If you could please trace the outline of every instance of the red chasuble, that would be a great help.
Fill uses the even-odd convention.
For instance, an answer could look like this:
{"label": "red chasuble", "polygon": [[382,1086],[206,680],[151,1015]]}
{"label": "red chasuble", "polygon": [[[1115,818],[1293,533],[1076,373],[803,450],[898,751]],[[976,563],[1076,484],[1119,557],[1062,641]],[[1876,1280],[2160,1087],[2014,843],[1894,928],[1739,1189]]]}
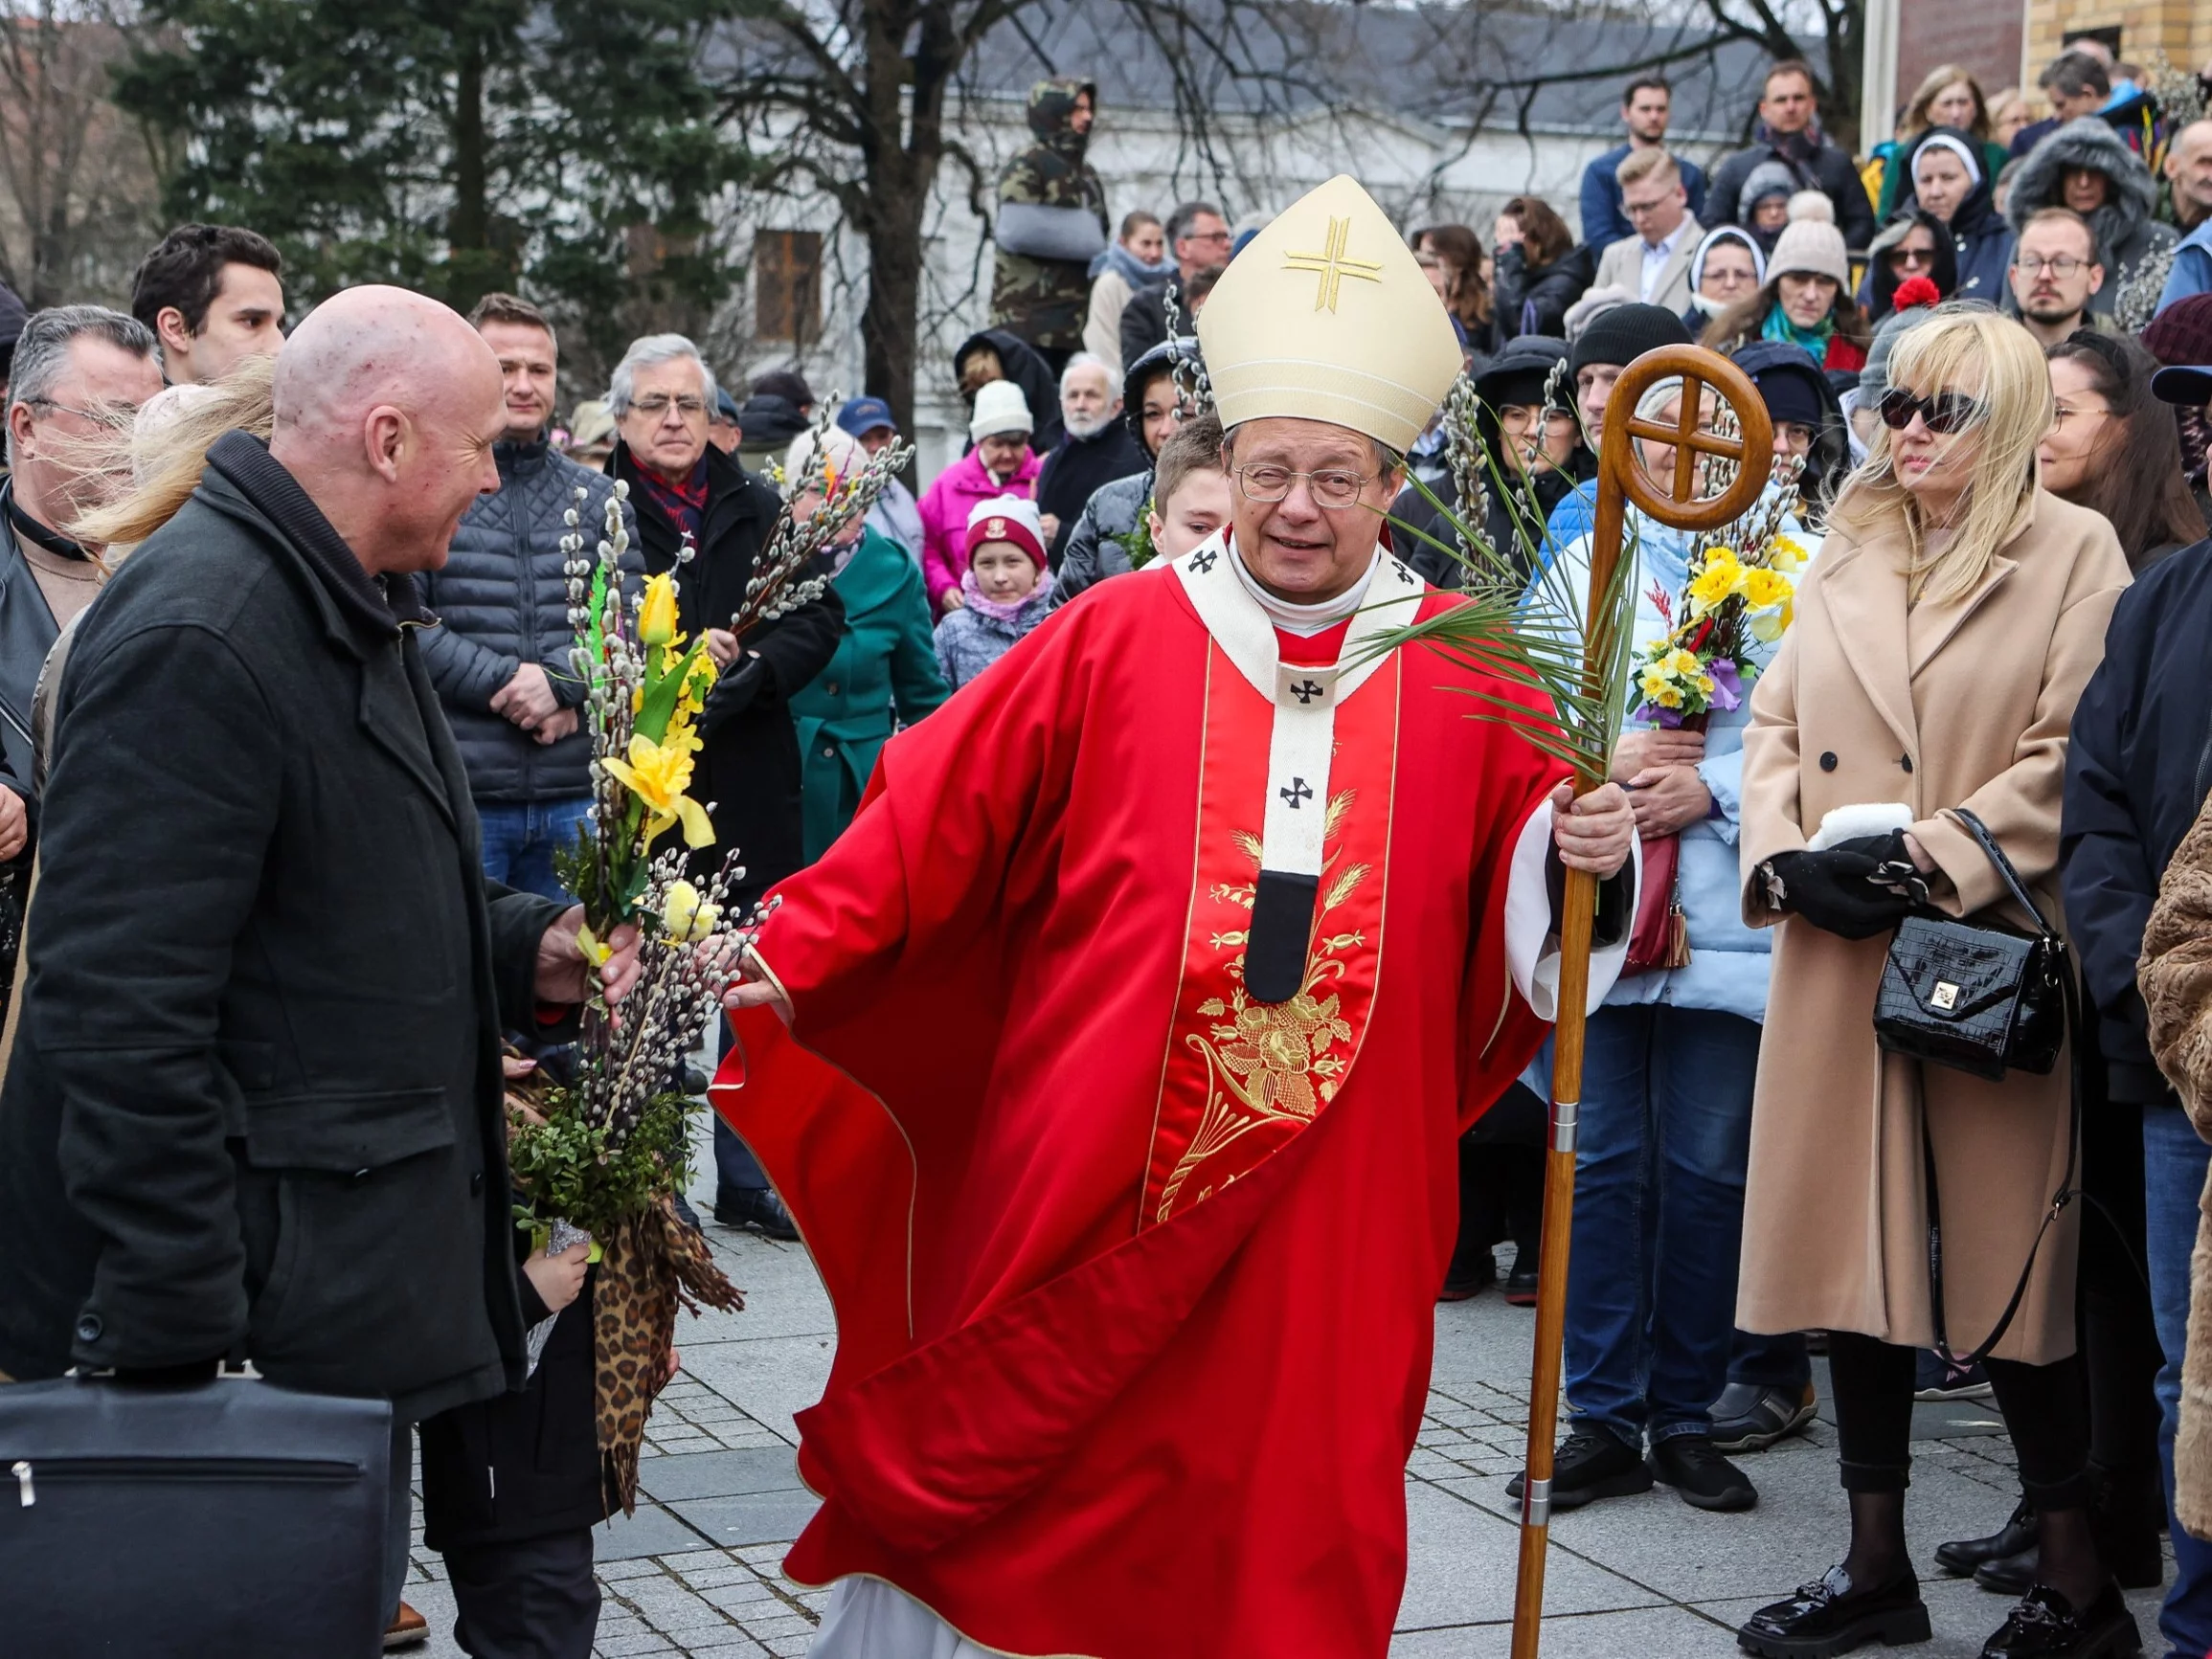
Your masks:
{"label": "red chasuble", "polygon": [[[819,863],[782,885],[758,953],[794,1005],[792,1033],[765,1008],[741,1015],[712,1102],[753,1146],[793,1213],[837,1308],[839,1343],[824,1400],[800,1416],[801,1473],[826,1501],[785,1562],[802,1584],[872,1574],[901,1587],[976,1643],[1013,1654],[1156,1659],[1384,1655],[1404,1584],[1404,1472],[1426,1399],[1435,1298],[1455,1241],[1457,1135],[1528,1062],[1546,1029],[1512,986],[1502,939],[1506,872],[1518,835],[1563,770],[1507,729],[1471,718],[1470,689],[1514,694],[1419,648],[1390,655],[1338,703],[1325,790],[1300,805],[1325,814],[1303,989],[1274,1004],[1249,997],[1242,973],[1268,805],[1272,705],[1207,630],[1181,572],[1168,568],[1102,584],[1057,615],[923,724],[891,741],[857,819]],[[1453,603],[1386,557],[1373,586],[1403,581],[1422,616]]]}

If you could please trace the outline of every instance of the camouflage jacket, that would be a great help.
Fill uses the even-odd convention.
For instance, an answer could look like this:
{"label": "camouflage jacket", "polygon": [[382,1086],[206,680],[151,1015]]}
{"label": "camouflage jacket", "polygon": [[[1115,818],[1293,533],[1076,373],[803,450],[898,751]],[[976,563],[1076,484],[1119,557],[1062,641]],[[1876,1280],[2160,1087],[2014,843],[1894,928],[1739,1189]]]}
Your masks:
{"label": "camouflage jacket", "polygon": [[[1056,78],[1037,82],[1029,94],[1027,121],[1038,141],[1013,158],[1002,172],[998,190],[999,204],[1083,211],[1095,216],[1102,238],[1110,230],[1103,185],[1085,160],[1087,138],[1070,125],[1079,94],[1090,93],[1095,120],[1096,95],[1095,84],[1072,78]],[[1049,258],[1008,252],[1003,245],[996,252],[991,321],[1050,352],[1079,349],[1088,310],[1090,283],[1087,259]]]}

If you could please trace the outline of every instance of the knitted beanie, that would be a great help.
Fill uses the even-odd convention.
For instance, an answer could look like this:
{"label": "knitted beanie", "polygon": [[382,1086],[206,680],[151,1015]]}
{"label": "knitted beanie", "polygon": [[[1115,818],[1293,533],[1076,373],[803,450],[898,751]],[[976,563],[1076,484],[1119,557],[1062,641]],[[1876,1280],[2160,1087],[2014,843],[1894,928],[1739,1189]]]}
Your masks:
{"label": "knitted beanie", "polygon": [[1041,573],[1047,567],[1044,533],[1038,509],[1030,500],[1008,495],[980,502],[970,510],[965,540],[965,554],[971,565],[978,549],[990,542],[1005,542],[1018,548],[1031,559]]}
{"label": "knitted beanie", "polygon": [[970,427],[971,439],[977,444],[993,436],[1018,433],[1026,436],[1035,431],[1033,415],[1019,386],[1007,379],[986,382],[977,392]]}
{"label": "knitted beanie", "polygon": [[1647,303],[1633,303],[1616,305],[1592,321],[1574,343],[1570,362],[1571,370],[1578,375],[1582,369],[1594,365],[1627,366],[1647,351],[1668,345],[1689,345],[1691,339],[1680,316],[1672,310]]}
{"label": "knitted beanie", "polygon": [[1785,274],[1817,275],[1832,278],[1841,289],[1849,284],[1848,251],[1841,232],[1833,222],[1810,218],[1797,218],[1782,230],[1768,261],[1767,276],[1769,283]]}

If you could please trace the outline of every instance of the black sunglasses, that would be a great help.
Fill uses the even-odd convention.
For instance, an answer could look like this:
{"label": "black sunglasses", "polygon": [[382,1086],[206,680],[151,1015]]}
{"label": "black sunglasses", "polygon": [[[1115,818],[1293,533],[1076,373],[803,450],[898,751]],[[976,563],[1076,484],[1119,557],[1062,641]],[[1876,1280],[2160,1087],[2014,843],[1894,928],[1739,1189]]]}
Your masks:
{"label": "black sunglasses", "polygon": [[1961,431],[1980,418],[1985,411],[1979,400],[1957,392],[1944,392],[1924,399],[1901,388],[1892,388],[1884,394],[1876,408],[1883,422],[1894,431],[1908,428],[1915,414],[1921,415],[1930,433],[1945,437]]}

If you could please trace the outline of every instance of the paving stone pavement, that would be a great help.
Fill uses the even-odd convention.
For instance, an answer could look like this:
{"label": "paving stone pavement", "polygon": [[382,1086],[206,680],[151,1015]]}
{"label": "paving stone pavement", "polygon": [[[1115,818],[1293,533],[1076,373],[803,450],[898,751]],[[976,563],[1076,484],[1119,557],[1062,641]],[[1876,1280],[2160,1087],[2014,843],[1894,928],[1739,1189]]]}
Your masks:
{"label": "paving stone pavement", "polygon": [[[818,1399],[829,1369],[835,1329],[828,1302],[804,1252],[708,1222],[715,1252],[749,1302],[745,1312],[685,1321],[678,1331],[684,1372],[662,1398],[649,1428],[637,1514],[600,1526],[595,1539],[604,1600],[596,1655],[788,1656],[804,1654],[826,1596],[784,1581],[779,1561],[815,1506],[795,1473],[793,1414]],[[1737,1651],[1731,1629],[1751,1609],[1817,1575],[1842,1554],[1847,1513],[1835,1475],[1834,1435],[1825,1416],[1802,1437],[1744,1462],[1761,1492],[1756,1510],[1727,1516],[1691,1510],[1665,1489],[1559,1516],[1552,1527],[1543,1650],[1547,1659],[1722,1659]],[[1437,1310],[1436,1356],[1427,1415],[1407,1475],[1411,1568],[1391,1654],[1406,1659],[1502,1659],[1507,1650],[1519,1531],[1503,1487],[1521,1463],[1533,1316],[1491,1293]],[[1916,1407],[1915,1466],[1907,1517],[1937,1636],[1915,1659],[1973,1659],[2007,1604],[1937,1573],[1929,1555],[1941,1538],[1984,1534],[2002,1522],[2016,1496],[2010,1446],[1987,1401]],[[462,1659],[450,1633],[454,1609],[438,1557],[421,1549],[419,1523],[407,1598],[432,1620],[433,1640],[412,1651],[425,1659]],[[2129,1598],[2155,1656],[2156,1592]]]}

